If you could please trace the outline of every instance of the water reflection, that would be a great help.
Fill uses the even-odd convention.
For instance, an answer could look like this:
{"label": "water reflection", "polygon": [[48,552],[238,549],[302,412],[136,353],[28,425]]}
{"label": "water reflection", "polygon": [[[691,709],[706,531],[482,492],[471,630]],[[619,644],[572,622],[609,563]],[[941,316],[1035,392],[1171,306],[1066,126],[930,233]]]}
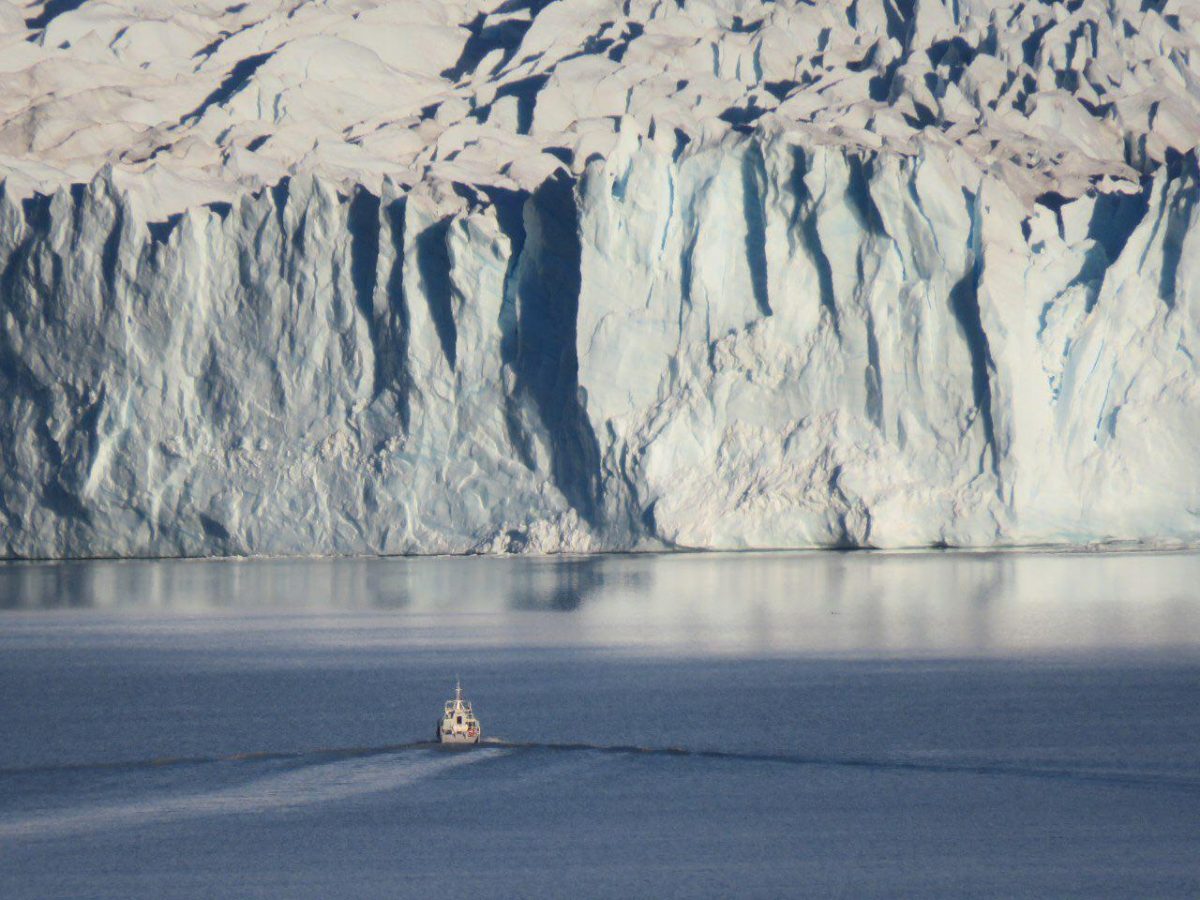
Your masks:
{"label": "water reflection", "polygon": [[513,610],[551,610],[561,612],[576,612],[588,598],[600,595],[604,589],[607,581],[612,582],[617,576],[616,567],[607,564],[605,557],[561,557],[548,560],[542,566],[519,566],[507,580],[506,591],[508,607]]}
{"label": "water reflection", "polygon": [[808,652],[838,654],[994,654],[1104,648],[1182,648],[1200,653],[1200,554],[970,553],[823,553],[635,555],[592,557],[192,561],[112,561],[0,565],[0,608],[12,611],[89,610],[137,616],[321,614],[324,630],[353,626],[382,642],[405,643],[419,621],[423,634],[454,642],[635,647],[667,652]]}

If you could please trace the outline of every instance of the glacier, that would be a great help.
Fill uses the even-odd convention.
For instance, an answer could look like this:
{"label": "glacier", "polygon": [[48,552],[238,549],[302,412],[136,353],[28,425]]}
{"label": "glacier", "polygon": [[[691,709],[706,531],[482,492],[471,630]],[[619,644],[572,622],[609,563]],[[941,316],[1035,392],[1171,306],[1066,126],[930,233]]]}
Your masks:
{"label": "glacier", "polygon": [[74,4],[0,3],[6,74],[0,116],[0,557],[586,552],[632,549],[1187,544],[1200,538],[1198,334],[1200,310],[1200,15],[1184,2],[983,3],[970,0],[828,3],[510,3]]}

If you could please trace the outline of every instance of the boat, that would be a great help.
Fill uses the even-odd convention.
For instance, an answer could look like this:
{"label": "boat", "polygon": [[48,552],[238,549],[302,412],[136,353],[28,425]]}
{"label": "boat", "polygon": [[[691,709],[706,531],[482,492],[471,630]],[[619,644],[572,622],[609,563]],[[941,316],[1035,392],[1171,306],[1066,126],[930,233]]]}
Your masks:
{"label": "boat", "polygon": [[442,744],[478,744],[481,737],[481,726],[473,711],[470,701],[463,698],[461,683],[456,681],[455,698],[445,701],[443,717],[436,724],[436,739]]}

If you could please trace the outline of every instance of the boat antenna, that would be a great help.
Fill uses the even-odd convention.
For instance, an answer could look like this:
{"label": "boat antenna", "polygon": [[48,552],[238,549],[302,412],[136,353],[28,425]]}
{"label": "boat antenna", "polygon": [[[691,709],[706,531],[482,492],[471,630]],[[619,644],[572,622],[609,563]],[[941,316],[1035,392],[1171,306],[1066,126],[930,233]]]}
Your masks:
{"label": "boat antenna", "polygon": [[456,673],[456,700],[461,700],[461,683],[458,675]]}

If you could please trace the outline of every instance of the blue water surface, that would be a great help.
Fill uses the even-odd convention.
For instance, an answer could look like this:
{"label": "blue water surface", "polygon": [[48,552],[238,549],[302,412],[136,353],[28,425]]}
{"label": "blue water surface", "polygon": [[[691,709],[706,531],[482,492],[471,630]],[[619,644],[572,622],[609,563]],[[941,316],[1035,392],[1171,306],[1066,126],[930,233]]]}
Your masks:
{"label": "blue water surface", "polygon": [[[1200,558],[1192,554],[756,554],[567,558],[23,564],[0,567],[0,897],[379,897],[469,891],[489,896],[1115,896],[1200,896]],[[444,750],[426,742],[457,675],[478,709],[487,741],[471,750]]]}

